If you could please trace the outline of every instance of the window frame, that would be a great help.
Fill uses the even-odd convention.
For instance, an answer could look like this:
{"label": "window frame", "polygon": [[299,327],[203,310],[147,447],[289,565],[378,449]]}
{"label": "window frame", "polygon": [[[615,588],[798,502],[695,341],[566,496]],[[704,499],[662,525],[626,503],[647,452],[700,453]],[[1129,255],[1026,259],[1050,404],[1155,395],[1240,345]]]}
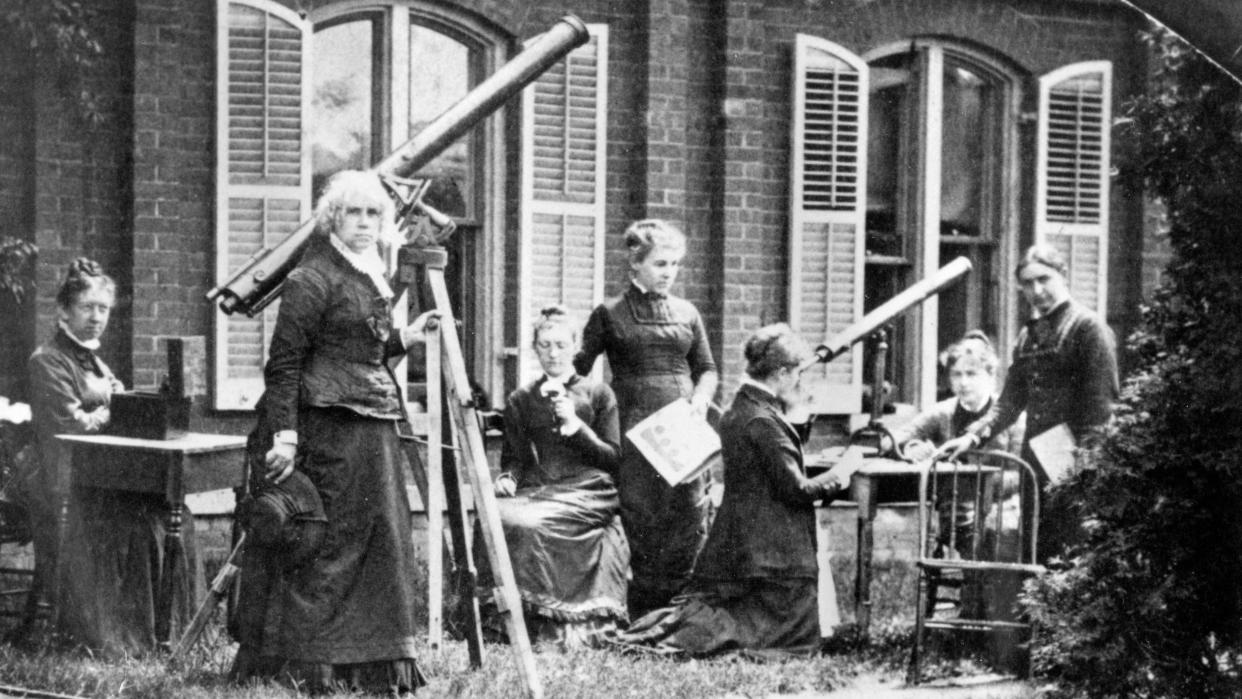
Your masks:
{"label": "window frame", "polygon": [[[376,123],[382,128],[373,139],[375,155],[380,159],[413,136],[408,131],[409,101],[409,29],[413,21],[465,44],[471,50],[471,88],[502,65],[509,56],[511,39],[474,15],[437,3],[414,0],[342,0],[317,7],[307,14],[314,29],[347,20],[349,16],[379,13],[382,19],[381,41],[375,43],[378,86],[382,86]],[[467,359],[477,381],[491,397],[504,395],[504,352],[496,350],[503,344],[506,314],[503,258],[509,205],[504,196],[506,190],[508,147],[505,136],[505,126],[511,106],[505,106],[479,124],[467,138],[473,138],[471,154],[477,178],[471,195],[474,217],[454,219],[459,226],[456,236],[473,236],[470,241],[461,241],[476,253],[470,270],[461,270],[462,277],[476,282],[472,323],[460,331],[471,336],[472,353]],[[398,322],[406,320],[404,304],[399,304],[395,314]],[[463,309],[452,309],[459,318]]]}
{"label": "window frame", "polygon": [[[1018,324],[1016,311],[1017,289],[1010,276],[1020,251],[1023,178],[1021,103],[1026,90],[1027,74],[1007,59],[970,45],[941,38],[921,37],[882,45],[861,54],[868,65],[896,54],[917,52],[911,89],[916,91],[917,101],[910,109],[914,130],[908,140],[917,150],[911,159],[916,165],[919,174],[907,193],[910,219],[916,232],[906,250],[911,283],[927,278],[950,260],[940,260],[940,230],[942,150],[943,74],[947,63],[958,63],[996,83],[1000,91],[992,116],[998,148],[987,150],[981,204],[988,201],[996,233],[989,235],[981,234],[976,245],[994,244],[992,278],[981,281],[993,288],[997,329],[996,343],[1001,356],[1009,355]],[[907,342],[903,352],[891,354],[888,363],[916,367],[911,398],[920,409],[932,406],[937,395],[939,342],[938,334],[939,300],[935,295],[908,314],[904,320]]]}

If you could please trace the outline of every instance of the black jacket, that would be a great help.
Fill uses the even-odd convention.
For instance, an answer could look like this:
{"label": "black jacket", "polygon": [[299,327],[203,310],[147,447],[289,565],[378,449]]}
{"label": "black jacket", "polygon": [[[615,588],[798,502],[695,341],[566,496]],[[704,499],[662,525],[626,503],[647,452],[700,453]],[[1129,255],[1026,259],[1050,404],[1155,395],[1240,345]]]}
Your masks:
{"label": "black jacket", "polygon": [[813,578],[817,575],[814,501],[834,499],[841,490],[824,475],[811,480],[806,477],[800,440],[784,418],[778,399],[753,386],[743,385],[720,423],[724,469],[724,498],[696,567],[694,577],[703,580],[740,580],[756,578]]}

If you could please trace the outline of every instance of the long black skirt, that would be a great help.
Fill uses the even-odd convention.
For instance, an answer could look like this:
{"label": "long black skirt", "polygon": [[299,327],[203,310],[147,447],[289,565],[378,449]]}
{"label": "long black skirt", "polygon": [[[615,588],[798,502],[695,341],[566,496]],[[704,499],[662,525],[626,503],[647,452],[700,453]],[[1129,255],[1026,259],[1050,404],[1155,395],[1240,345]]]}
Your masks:
{"label": "long black skirt", "polygon": [[774,652],[785,654],[808,654],[818,649],[820,638],[817,604],[817,582],[813,579],[757,578],[739,581],[696,582],[692,591],[674,599],[673,606],[654,611],[638,619],[626,631],[616,635],[614,640],[621,645],[646,646],[663,652],[708,655],[732,650]]}
{"label": "long black skirt", "polygon": [[310,561],[289,569],[283,557],[257,547],[246,550],[234,629],[240,646],[232,675],[239,680],[268,677],[303,685],[314,691],[409,692],[426,683],[414,659],[417,599],[414,584],[417,574],[405,480],[405,460],[393,422],[366,418],[344,409],[305,409],[300,416],[300,443],[296,467],[308,476],[322,498],[328,521],[324,543]]}

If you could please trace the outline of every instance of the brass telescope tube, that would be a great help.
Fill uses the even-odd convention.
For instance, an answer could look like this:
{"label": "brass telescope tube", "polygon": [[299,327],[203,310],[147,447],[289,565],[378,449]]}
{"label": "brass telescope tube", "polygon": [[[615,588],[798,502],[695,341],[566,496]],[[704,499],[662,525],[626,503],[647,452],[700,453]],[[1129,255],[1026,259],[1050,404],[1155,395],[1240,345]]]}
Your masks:
{"label": "brass telescope tube", "polygon": [[931,276],[911,286],[827,340],[816,348],[814,355],[799,366],[799,371],[803,371],[818,363],[827,362],[847,351],[851,345],[860,341],[901,314],[955,283],[973,269],[970,260],[965,257],[958,257]]}
{"label": "brass telescope tube", "polygon": [[[575,16],[567,15],[419,132],[370,169],[382,176],[410,177],[445,150],[454,142],[576,48],[590,41],[586,24]],[[281,285],[300,259],[301,251],[314,229],[314,220],[302,222],[297,230],[271,248],[262,248],[226,283],[207,292],[208,300],[219,300],[219,308],[228,315],[240,310],[250,316],[255,315],[279,295]]]}

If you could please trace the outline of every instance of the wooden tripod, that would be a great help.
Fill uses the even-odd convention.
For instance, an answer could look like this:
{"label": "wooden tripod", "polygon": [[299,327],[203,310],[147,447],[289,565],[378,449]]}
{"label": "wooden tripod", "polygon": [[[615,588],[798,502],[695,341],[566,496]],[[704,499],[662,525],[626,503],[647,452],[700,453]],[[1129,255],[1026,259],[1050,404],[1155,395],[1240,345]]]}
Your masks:
{"label": "wooden tripod", "polygon": [[[500,586],[492,594],[504,622],[527,695],[533,699],[542,698],[542,685],[538,674],[496,502],[482,435],[444,277],[448,254],[442,246],[402,248],[397,288],[415,287],[425,303],[439,312],[439,320],[427,322],[427,457],[426,464],[413,446],[413,436],[403,436],[416,485],[423,499],[428,518],[429,644],[438,650],[442,637],[442,608],[443,514],[447,504],[453,548],[463,583],[469,589],[467,638],[472,668],[483,665],[483,647],[476,582],[477,576],[470,549],[469,514],[462,496],[461,473],[468,479],[492,571]],[[228,593],[239,570],[235,564],[246,539],[243,534],[212,586],[209,594],[173,650],[170,660],[177,661],[197,642],[216,606]],[[443,460],[445,431],[456,438],[461,459]],[[444,430],[443,414],[449,413],[452,431]]]}
{"label": "wooden tripod", "polygon": [[[441,246],[407,246],[401,249],[397,285],[416,288],[425,302],[421,307],[438,310],[439,320],[427,322],[427,365],[428,457],[425,465],[415,449],[408,450],[416,484],[423,496],[428,516],[429,544],[429,640],[433,648],[439,647],[441,632],[443,513],[447,504],[454,552],[464,581],[470,592],[468,641],[472,666],[481,667],[483,654],[475,571],[470,546],[467,511],[461,495],[460,473],[468,479],[490,566],[498,585],[492,596],[504,620],[508,639],[515,652],[519,674],[529,697],[542,697],[542,685],[538,675],[492,484],[481,430],[444,276],[448,255]],[[443,463],[443,413],[450,415],[452,431],[459,446],[460,462]],[[444,493],[445,503],[438,502],[440,491]],[[443,477],[442,488],[434,481]]]}

